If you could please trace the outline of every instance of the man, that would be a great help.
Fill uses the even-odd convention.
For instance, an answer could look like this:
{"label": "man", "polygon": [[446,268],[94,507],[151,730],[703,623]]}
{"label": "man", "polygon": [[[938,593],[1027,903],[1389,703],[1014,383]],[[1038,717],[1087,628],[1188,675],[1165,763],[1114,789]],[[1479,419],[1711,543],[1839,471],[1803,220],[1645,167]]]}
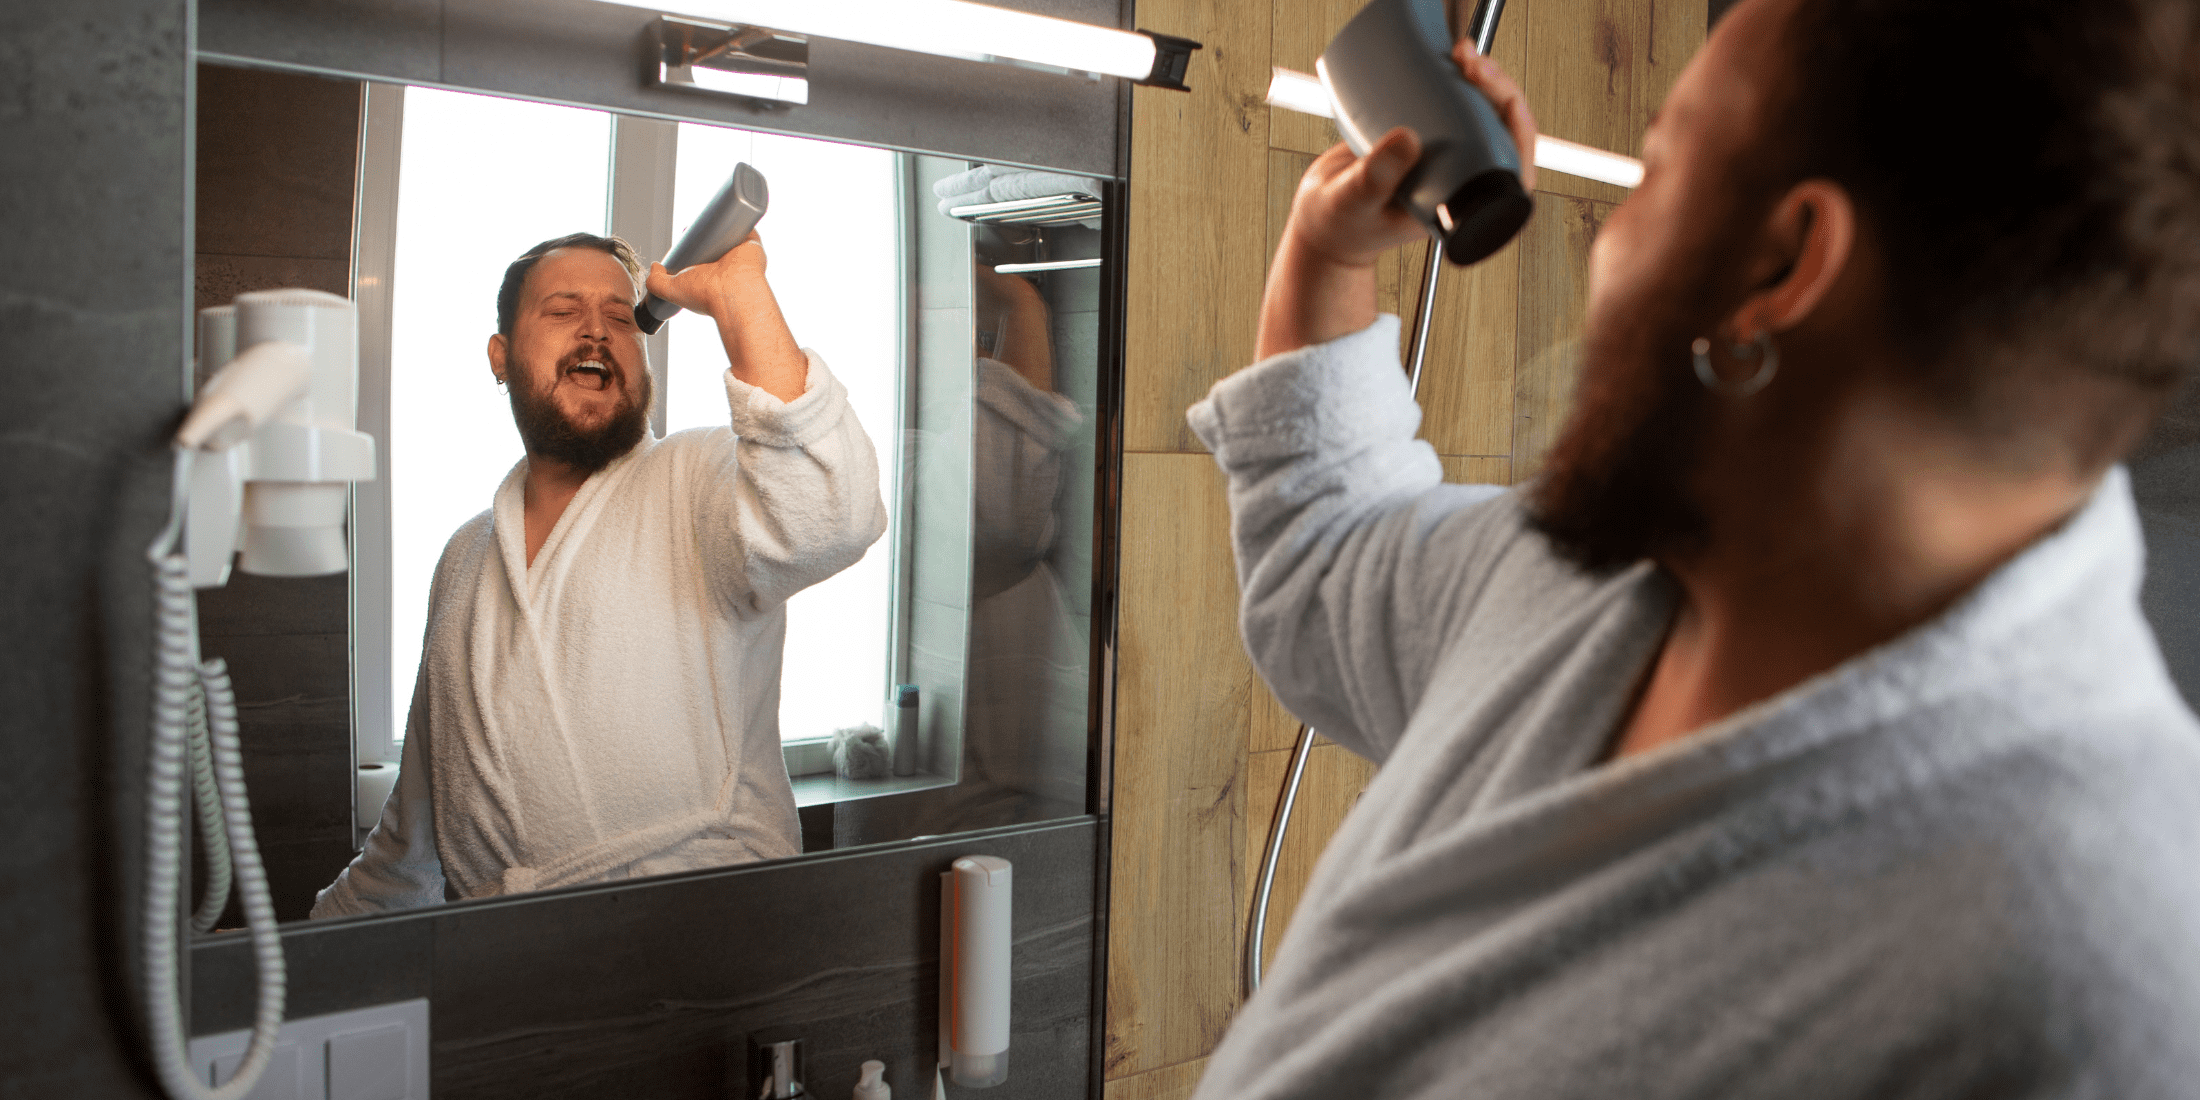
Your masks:
{"label": "man", "polygon": [[624,241],[576,233],[532,248],[506,270],[487,358],[498,382],[506,384],[526,454],[498,489],[493,507],[456,532],[437,567],[398,786],[361,854],[316,901],[316,918],[797,855],[801,838],[776,726],[787,598],[856,562],[887,526],[872,446],[822,359],[797,347],[766,282],[763,248],[755,235],[717,262],[672,273],[652,264],[646,290],[716,321],[731,366],[724,376],[732,423],[653,439],[646,428],[652,386],[635,313],[642,267]]}
{"label": "man", "polygon": [[[1418,231],[1387,199],[1418,151],[1410,133],[1389,134],[1362,160],[1333,148],[1308,171],[1268,280],[1257,365],[1219,384],[1190,418],[1229,475],[1249,652],[1293,712],[1383,766],[1323,858],[1272,969],[1211,1058],[1198,1097],[2190,1097],[2200,1070],[2200,729],[2170,684],[2136,603],[2142,555],[2122,455],[2200,349],[2200,11],[2191,0],[1742,0],[1684,72],[1646,137],[1646,178],[1594,242],[1579,407],[1540,478],[1517,493],[1442,484],[1395,357],[1395,318],[1376,318],[1372,260]],[[1500,105],[1525,149],[1535,130],[1518,88],[1464,48],[1460,67]]]}

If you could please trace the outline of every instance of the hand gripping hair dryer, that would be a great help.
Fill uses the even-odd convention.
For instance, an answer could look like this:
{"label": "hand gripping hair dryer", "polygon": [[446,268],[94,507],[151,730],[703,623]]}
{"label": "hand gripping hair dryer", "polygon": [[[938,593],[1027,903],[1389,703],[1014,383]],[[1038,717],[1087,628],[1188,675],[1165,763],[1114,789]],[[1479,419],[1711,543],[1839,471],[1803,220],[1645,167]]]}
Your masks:
{"label": "hand gripping hair dryer", "polygon": [[[1450,55],[1452,40],[1443,0],[1372,0],[1335,37],[1317,63],[1317,72],[1333,103],[1337,126],[1353,152],[1363,155],[1388,131],[1401,125],[1415,132],[1422,144],[1422,156],[1402,181],[1395,199],[1442,242],[1444,254],[1455,264],[1472,264],[1505,246],[1528,220],[1534,204],[1520,183],[1521,155],[1510,132],[1486,96],[1462,78]],[[1487,54],[1504,0],[1479,0],[1466,31]]]}
{"label": "hand gripping hair dryer", "polygon": [[[745,162],[737,164],[731,177],[672,248],[662,262],[669,273],[698,264],[715,262],[744,241],[765,213],[768,205],[768,188],[763,174]],[[636,324],[645,334],[654,334],[681,308],[651,293],[636,311]]]}

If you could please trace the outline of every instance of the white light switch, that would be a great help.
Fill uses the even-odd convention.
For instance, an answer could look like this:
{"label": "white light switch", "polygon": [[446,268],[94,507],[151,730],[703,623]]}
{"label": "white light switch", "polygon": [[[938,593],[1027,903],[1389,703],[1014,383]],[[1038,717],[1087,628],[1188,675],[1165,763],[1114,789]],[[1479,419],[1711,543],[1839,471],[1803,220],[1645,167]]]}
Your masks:
{"label": "white light switch", "polygon": [[[299,1053],[296,1044],[285,1042],[277,1044],[262,1077],[244,1100],[304,1100],[300,1077]],[[210,1084],[218,1087],[232,1078],[243,1061],[243,1051],[220,1056],[212,1059],[207,1078]]]}
{"label": "white light switch", "polygon": [[[425,998],[284,1021],[269,1069],[246,1100],[429,1100],[429,1003]],[[249,1041],[250,1031],[241,1030],[193,1038],[189,1045],[190,1064],[208,1081],[226,1081],[241,1061]]]}
{"label": "white light switch", "polygon": [[332,1035],[327,1042],[328,1085],[327,1100],[410,1100],[407,1030],[400,1022]]}

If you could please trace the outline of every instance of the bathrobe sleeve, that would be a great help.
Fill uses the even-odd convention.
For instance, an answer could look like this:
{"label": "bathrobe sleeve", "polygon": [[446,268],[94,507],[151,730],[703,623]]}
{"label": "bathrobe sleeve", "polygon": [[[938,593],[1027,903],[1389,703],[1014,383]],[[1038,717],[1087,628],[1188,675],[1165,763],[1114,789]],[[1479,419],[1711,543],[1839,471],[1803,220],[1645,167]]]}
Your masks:
{"label": "bathrobe sleeve", "polygon": [[438,905],[446,900],[445,880],[435,840],[427,746],[424,661],[409,717],[398,780],[362,850],[328,887],[319,893],[309,915],[315,919]]}
{"label": "bathrobe sleeve", "polygon": [[735,377],[730,369],[724,375],[731,416],[732,446],[714,449],[696,470],[697,544],[715,589],[737,612],[764,613],[798,592],[854,564],[887,528],[875,450],[849,404],[846,391],[815,352],[805,349],[809,364],[804,393],[788,403]]}
{"label": "bathrobe sleeve", "polygon": [[1241,630],[1254,665],[1290,711],[1354,752],[1378,761],[1385,759],[1418,704],[1445,645],[1463,628],[1476,600],[1479,582],[1522,533],[1517,510],[1496,486],[1443,485],[1441,466],[1430,444],[1414,438],[1421,416],[1398,358],[1398,318],[1385,314],[1365,330],[1265,360],[1217,384],[1187,417],[1227,475],[1241,602]]}

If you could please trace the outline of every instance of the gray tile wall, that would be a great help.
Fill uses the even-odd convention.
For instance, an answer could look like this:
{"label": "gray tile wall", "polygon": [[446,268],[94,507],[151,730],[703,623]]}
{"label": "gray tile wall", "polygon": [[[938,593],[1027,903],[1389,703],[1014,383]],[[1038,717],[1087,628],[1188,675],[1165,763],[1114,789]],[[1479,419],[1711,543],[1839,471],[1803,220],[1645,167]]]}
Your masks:
{"label": "gray tile wall", "polygon": [[0,264],[0,365],[8,391],[0,406],[0,538],[0,837],[0,1095],[120,1098],[157,1096],[139,1036],[136,905],[142,868],[141,813],[151,659],[151,582],[144,552],[166,515],[170,462],[165,441],[180,407],[190,301],[188,224],[188,5],[182,0],[84,0],[67,4],[0,4],[0,225],[6,226],[8,263]]}
{"label": "gray tile wall", "polygon": [[[938,873],[961,854],[993,854],[1014,863],[1011,1074],[1004,1086],[986,1091],[949,1088],[950,1096],[1004,1100],[1067,1100],[1089,1095],[1099,823],[1079,820],[714,872],[640,885],[584,888],[521,902],[464,903],[393,919],[310,923],[285,929],[293,1016],[421,996],[431,997],[432,1091],[443,1097],[581,1097],[720,1098],[740,1093],[749,1034],[804,1038],[812,1088],[819,1096],[848,1096],[862,1060],[883,1059],[896,1096],[928,1097],[937,1041]],[[194,1034],[248,1027],[254,989],[248,944],[230,933],[195,949]]]}

